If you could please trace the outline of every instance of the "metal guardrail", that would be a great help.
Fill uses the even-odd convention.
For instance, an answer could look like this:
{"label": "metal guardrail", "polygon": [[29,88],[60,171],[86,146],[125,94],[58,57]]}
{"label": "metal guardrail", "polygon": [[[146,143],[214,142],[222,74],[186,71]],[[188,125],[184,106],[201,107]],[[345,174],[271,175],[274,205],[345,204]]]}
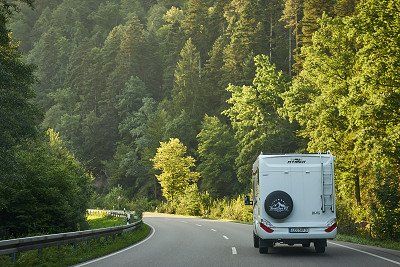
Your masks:
{"label": "metal guardrail", "polygon": [[[129,223],[126,225],[104,228],[89,230],[62,233],[46,235],[4,240],[0,240],[0,255],[10,254],[15,262],[16,257],[16,253],[24,251],[33,250],[38,249],[38,253],[40,256],[44,247],[59,246],[65,244],[74,244],[81,241],[98,238],[103,236],[107,236],[119,234],[133,230],[140,226],[142,222],[141,219],[133,223]],[[102,211],[111,216],[125,217],[130,213],[126,213],[123,211]]]}

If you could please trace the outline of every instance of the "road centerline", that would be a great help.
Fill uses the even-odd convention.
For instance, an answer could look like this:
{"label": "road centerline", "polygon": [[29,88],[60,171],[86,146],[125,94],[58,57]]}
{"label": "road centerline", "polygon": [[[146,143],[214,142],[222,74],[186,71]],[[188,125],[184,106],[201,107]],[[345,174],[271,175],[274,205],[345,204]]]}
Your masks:
{"label": "road centerline", "polygon": [[195,224],[200,227],[203,225],[199,224]]}
{"label": "road centerline", "polygon": [[228,240],[229,238],[225,235],[223,235],[223,239],[224,238]]}
{"label": "road centerline", "polygon": [[215,229],[211,229],[211,231],[216,232],[216,230]]}
{"label": "road centerline", "polygon": [[232,254],[235,255],[237,254],[237,251],[235,247],[232,247]]}

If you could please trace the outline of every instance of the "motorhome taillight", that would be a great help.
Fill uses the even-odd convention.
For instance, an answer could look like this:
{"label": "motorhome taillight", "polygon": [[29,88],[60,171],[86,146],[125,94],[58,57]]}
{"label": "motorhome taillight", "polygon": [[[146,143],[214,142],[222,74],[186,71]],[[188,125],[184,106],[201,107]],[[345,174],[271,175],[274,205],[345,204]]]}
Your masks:
{"label": "motorhome taillight", "polygon": [[336,230],[337,224],[336,222],[332,224],[332,225],[325,229],[325,232],[329,232],[328,233],[333,231],[335,228]]}
{"label": "motorhome taillight", "polygon": [[274,230],[262,223],[260,223],[260,227],[268,233],[272,233]]}

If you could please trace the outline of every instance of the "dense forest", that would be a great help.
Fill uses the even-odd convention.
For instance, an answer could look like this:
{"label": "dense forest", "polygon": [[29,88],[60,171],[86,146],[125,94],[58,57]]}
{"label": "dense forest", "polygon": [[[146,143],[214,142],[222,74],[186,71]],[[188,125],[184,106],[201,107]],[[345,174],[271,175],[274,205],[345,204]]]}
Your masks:
{"label": "dense forest", "polygon": [[[68,227],[84,225],[79,214],[67,210],[78,206],[81,212],[89,205],[123,208],[133,201],[142,205],[153,203],[163,210],[197,215],[222,214],[231,209],[237,212],[241,194],[250,192],[251,165],[260,153],[311,153],[329,151],[336,156],[336,177],[339,214],[342,229],[353,229],[352,225],[364,221],[373,237],[400,239],[400,3],[396,0],[149,0],[37,0],[29,1],[17,1],[15,6],[2,2],[0,21],[1,125],[1,169],[0,198],[1,220],[9,223],[15,235],[21,234],[22,225],[15,226],[15,219],[24,221],[33,214],[31,209],[42,209],[45,220],[61,216],[77,216]],[[30,231],[53,231],[38,227]],[[47,221],[38,221],[37,225],[46,225]]]}

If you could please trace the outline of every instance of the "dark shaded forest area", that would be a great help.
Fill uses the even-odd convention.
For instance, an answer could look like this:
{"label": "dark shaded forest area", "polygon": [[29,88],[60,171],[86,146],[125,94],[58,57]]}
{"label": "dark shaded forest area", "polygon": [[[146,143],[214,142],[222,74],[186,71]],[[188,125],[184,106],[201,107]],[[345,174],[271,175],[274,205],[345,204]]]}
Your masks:
{"label": "dark shaded forest area", "polygon": [[[35,206],[49,219],[36,225],[50,225],[51,218],[59,216],[78,216],[68,227],[85,227],[80,214],[70,211],[78,206],[81,213],[89,205],[123,208],[133,202],[143,206],[159,205],[160,210],[179,213],[222,216],[239,203],[239,195],[250,192],[251,166],[259,153],[279,153],[331,151],[337,158],[336,172],[338,207],[342,229],[351,231],[355,223],[366,222],[373,237],[396,239],[400,237],[400,189],[399,184],[400,142],[400,3],[395,0],[205,0],[174,1],[170,0],[36,0],[32,6],[18,2],[18,13],[3,3],[0,24],[1,50],[2,70],[1,98],[2,128],[0,135],[2,145],[2,173],[0,206],[1,220],[10,223],[2,231],[13,228],[13,235],[24,234],[22,227],[15,225],[15,218],[25,220]],[[248,211],[241,207],[236,211],[238,218],[246,220]],[[54,231],[52,227],[39,227],[29,231]],[[47,206],[41,207],[45,198]]]}

